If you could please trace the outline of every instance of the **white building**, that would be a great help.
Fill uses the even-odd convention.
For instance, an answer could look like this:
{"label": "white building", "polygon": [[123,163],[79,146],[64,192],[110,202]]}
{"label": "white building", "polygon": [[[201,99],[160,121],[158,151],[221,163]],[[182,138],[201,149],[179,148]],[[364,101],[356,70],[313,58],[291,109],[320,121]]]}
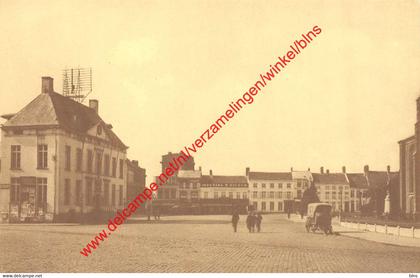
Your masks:
{"label": "white building", "polygon": [[281,212],[285,211],[285,202],[294,200],[297,196],[297,181],[293,180],[292,173],[290,172],[252,172],[247,167],[246,171],[248,179],[250,195],[250,201],[254,209],[265,212]]}
{"label": "white building", "polygon": [[12,221],[24,221],[28,220],[47,221],[64,221],[75,215],[78,216],[91,212],[94,208],[111,211],[122,208],[125,202],[126,194],[126,168],[125,164],[127,148],[112,130],[112,126],[105,123],[98,114],[98,101],[91,100],[88,107],[54,92],[53,87],[53,79],[49,77],[42,77],[42,93],[17,113],[2,116],[8,121],[2,126],[1,148],[2,166],[0,176],[0,212]]}

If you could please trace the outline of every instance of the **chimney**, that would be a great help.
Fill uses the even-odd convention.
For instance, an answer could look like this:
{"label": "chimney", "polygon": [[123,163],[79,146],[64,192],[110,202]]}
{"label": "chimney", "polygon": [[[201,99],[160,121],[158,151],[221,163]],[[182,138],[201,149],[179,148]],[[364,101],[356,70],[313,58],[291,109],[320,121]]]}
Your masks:
{"label": "chimney", "polygon": [[293,168],[292,166],[290,171],[293,172]]}
{"label": "chimney", "polygon": [[344,173],[345,175],[346,171],[346,167],[344,166],[342,166],[342,173]]}
{"label": "chimney", "polygon": [[329,174],[329,169],[327,169],[326,172],[326,174]]}
{"label": "chimney", "polygon": [[53,85],[53,78],[46,76],[47,77],[42,77],[42,85],[41,92],[44,93],[52,93],[54,92]]}
{"label": "chimney", "polygon": [[390,165],[387,165],[387,172],[390,173],[391,172]]}
{"label": "chimney", "polygon": [[90,101],[89,99],[89,107],[95,110],[96,114],[98,114],[99,105],[99,101],[95,99],[91,99]]}
{"label": "chimney", "polygon": [[246,176],[249,176],[250,168],[251,167],[246,167]]}
{"label": "chimney", "polygon": [[367,175],[369,171],[369,166],[367,165],[364,166],[364,171],[365,175]]}
{"label": "chimney", "polygon": [[324,167],[320,167],[320,173],[323,174],[324,174]]}
{"label": "chimney", "polygon": [[213,173],[212,170],[209,170],[209,173],[210,177],[213,177]]}

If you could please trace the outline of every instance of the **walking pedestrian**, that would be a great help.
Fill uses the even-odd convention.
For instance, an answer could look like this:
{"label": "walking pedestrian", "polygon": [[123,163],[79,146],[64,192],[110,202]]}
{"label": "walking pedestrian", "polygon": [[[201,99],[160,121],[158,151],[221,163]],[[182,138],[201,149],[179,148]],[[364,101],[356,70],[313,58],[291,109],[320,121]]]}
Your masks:
{"label": "walking pedestrian", "polygon": [[246,224],[248,229],[250,233],[253,232],[254,220],[254,216],[253,218],[252,212],[249,212],[249,213],[246,220]]}
{"label": "walking pedestrian", "polygon": [[240,216],[239,218],[239,215],[237,211],[234,211],[232,215],[232,224],[235,234],[237,231],[237,227],[239,220]]}
{"label": "walking pedestrian", "polygon": [[260,212],[258,212],[255,218],[256,218],[256,219],[255,223],[256,221],[257,231],[260,232],[261,230],[261,225],[263,217],[262,216]]}

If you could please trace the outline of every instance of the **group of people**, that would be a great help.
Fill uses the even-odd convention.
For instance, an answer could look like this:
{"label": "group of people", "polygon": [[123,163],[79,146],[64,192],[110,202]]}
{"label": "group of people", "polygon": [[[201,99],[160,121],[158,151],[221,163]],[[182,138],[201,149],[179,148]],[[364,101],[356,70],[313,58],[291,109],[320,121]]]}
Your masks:
{"label": "group of people", "polygon": [[[261,225],[263,217],[262,216],[260,212],[250,211],[247,216],[246,221],[247,228],[249,231],[251,233],[256,231],[259,232],[261,231]],[[232,215],[232,224],[234,232],[237,232],[237,228],[240,217],[239,218],[239,214],[236,210]]]}

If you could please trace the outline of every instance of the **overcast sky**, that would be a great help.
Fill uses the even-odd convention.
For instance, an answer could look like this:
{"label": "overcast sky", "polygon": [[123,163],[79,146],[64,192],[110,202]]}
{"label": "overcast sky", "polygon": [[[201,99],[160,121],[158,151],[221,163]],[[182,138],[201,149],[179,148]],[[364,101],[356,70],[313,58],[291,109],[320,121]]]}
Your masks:
{"label": "overcast sky", "polygon": [[40,93],[41,76],[52,76],[55,80],[55,91],[62,93],[62,69],[69,67],[92,67],[94,88],[90,97],[99,99],[101,115],[105,121],[113,124],[114,130],[129,147],[129,158],[138,160],[150,176],[159,174],[161,154],[178,151],[186,144],[190,144],[226,110],[228,104],[242,95],[279,55],[284,55],[293,41],[317,25],[323,32],[257,97],[254,103],[239,113],[195,155],[196,166],[202,166],[204,171],[213,170],[214,174],[244,174],[247,166],[254,170],[269,171],[286,171],[291,168],[319,170],[320,165],[338,172],[344,164],[350,172],[361,172],[365,163],[375,170],[385,170],[388,163],[394,171],[399,168],[398,141],[414,134],[415,100],[420,94],[420,1],[124,1],[0,1],[0,60],[1,64],[0,87],[1,97],[0,114],[16,112]]}

